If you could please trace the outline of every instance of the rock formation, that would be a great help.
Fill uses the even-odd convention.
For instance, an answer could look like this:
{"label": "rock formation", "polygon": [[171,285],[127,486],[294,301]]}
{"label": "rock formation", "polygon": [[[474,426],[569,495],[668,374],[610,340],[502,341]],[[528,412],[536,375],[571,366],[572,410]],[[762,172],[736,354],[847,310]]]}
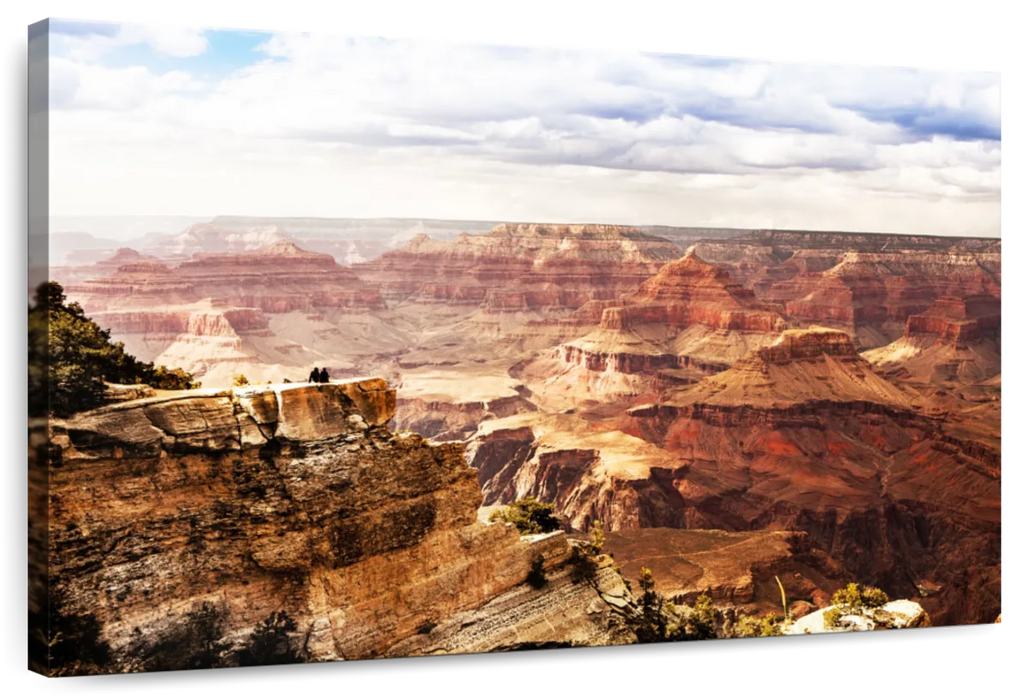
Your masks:
{"label": "rock formation", "polygon": [[123,247],[117,249],[113,255],[94,262],[78,265],[54,266],[50,268],[51,278],[59,282],[66,287],[80,283],[86,280],[104,277],[116,273],[120,267],[139,263],[160,262],[157,257],[142,254],[131,248]]}
{"label": "rock formation", "polygon": [[835,266],[823,272],[801,273],[789,281],[773,284],[767,293],[769,300],[783,303],[790,318],[798,322],[817,323],[848,330],[864,348],[876,347],[892,341],[902,334],[908,317],[922,313],[938,298],[944,296],[966,297],[985,293],[1000,298],[1000,252],[972,253],[956,249],[948,252],[845,253]]}
{"label": "rock formation", "polygon": [[825,614],[835,607],[831,606],[816,611],[802,617],[786,627],[785,634],[791,635],[800,634],[813,634],[830,632],[865,631],[931,627],[930,618],[918,603],[910,600],[896,600],[887,603],[879,608],[844,614],[833,628],[828,628],[825,623]]}
{"label": "rock formation", "polygon": [[863,355],[877,367],[922,381],[937,384],[952,382],[967,384],[989,379],[1001,372],[1000,341],[1001,311],[1000,298],[988,295],[965,297],[946,296],[936,299],[924,312],[908,317],[903,337],[888,345],[868,351]]}
{"label": "rock formation", "polygon": [[678,257],[678,249],[670,241],[647,235],[631,227],[591,225],[503,224],[482,235],[462,234],[452,241],[436,241],[423,234],[415,237],[399,250],[387,252],[375,261],[353,267],[360,277],[380,284],[387,300],[479,306],[499,312],[539,309],[574,309],[593,299],[614,299],[622,293],[629,292],[660,269],[662,263]]}
{"label": "rock formation", "polygon": [[363,285],[353,274],[338,265],[331,256],[305,251],[289,240],[281,240],[258,250],[238,253],[198,253],[192,259],[173,266],[148,261],[122,266],[112,275],[67,288],[68,295],[79,299],[87,312],[104,311],[127,307],[144,307],[149,304],[191,303],[210,298],[224,306],[257,308],[267,313],[284,313],[322,308],[373,309],[384,307],[377,290]]}
{"label": "rock formation", "polygon": [[527,369],[526,376],[539,376],[540,392],[593,400],[624,396],[638,396],[658,389],[664,384],[693,380],[716,371],[723,370],[753,347],[771,342],[787,327],[778,307],[758,301],[753,292],[732,281],[726,271],[703,261],[692,251],[680,260],[665,265],[658,274],[643,283],[636,292],[616,301],[592,307],[602,314],[596,330],[556,348],[549,357]]}
{"label": "rock formation", "polygon": [[[562,533],[522,539],[511,526],[478,522],[479,487],[457,444],[431,444],[413,434],[394,434],[384,427],[393,417],[395,394],[380,379],[321,385],[280,385],[220,391],[193,391],[111,405],[52,425],[49,525],[51,586],[64,618],[94,614],[119,669],[162,668],[162,641],[174,636],[190,611],[207,601],[217,613],[228,660],[268,614],[283,611],[298,622],[296,637],[308,660],[487,651],[547,645],[592,645],[632,641],[614,610],[628,595],[619,575],[602,567],[595,586],[571,580],[569,542]],[[534,555],[542,555],[548,583],[539,590],[525,583]]]}
{"label": "rock formation", "polygon": [[240,229],[223,226],[217,223],[199,223],[188,227],[178,235],[164,238],[157,242],[152,251],[157,257],[169,259],[188,259],[197,254],[220,253],[237,253],[261,249],[292,238],[281,228],[274,225],[259,225]]}
{"label": "rock formation", "polygon": [[[312,365],[349,367],[343,357],[333,362],[341,342],[355,334],[344,334],[336,323],[325,323],[326,314],[356,330],[368,321],[361,316],[386,308],[376,289],[367,285],[327,255],[304,251],[288,240],[281,240],[264,248],[240,253],[204,253],[178,264],[142,260],[125,264],[109,275],[66,287],[69,298],[79,302],[88,314],[140,359],[185,368],[207,383],[228,385],[235,373],[243,373],[257,380],[304,377]],[[388,347],[387,333],[375,332],[377,348]],[[374,332],[381,325],[372,322]]]}

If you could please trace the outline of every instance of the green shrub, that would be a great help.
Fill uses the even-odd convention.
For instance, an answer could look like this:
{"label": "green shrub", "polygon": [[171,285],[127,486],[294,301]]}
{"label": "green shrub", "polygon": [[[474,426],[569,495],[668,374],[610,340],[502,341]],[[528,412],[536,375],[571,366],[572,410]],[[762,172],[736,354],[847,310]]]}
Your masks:
{"label": "green shrub", "polygon": [[889,597],[880,589],[872,587],[867,587],[862,590],[862,602],[865,607],[874,609],[886,605],[889,601]]}
{"label": "green shrub", "polygon": [[743,615],[738,619],[733,628],[733,637],[763,637],[782,636],[784,633],[782,629],[783,617],[773,613],[769,613],[759,619],[751,616]]}
{"label": "green shrub", "polygon": [[716,635],[715,631],[716,627],[715,610],[712,599],[706,595],[702,595],[697,598],[687,620],[687,639],[714,639]]}
{"label": "green shrub", "polygon": [[882,590],[872,587],[860,588],[857,583],[852,582],[845,587],[836,591],[832,598],[832,604],[848,612],[856,612],[864,608],[869,608],[873,609],[881,607],[889,602],[889,598]]}
{"label": "green shrub", "polygon": [[241,387],[249,385],[250,383],[246,376],[243,374],[238,374],[233,378],[232,387]]}
{"label": "green shrub", "polygon": [[504,507],[494,512],[489,519],[493,522],[501,521],[513,524],[521,534],[541,534],[555,531],[561,529],[561,523],[554,513],[555,508],[554,504],[541,502],[533,497],[528,497],[515,501],[512,505]]}
{"label": "green shrub", "polygon": [[642,566],[638,582],[641,594],[636,600],[637,612],[626,620],[640,643],[712,639],[716,638],[716,612],[711,598],[705,594],[698,597],[689,613],[684,615],[681,610],[656,591],[656,585],[651,571]]}
{"label": "green shrub", "polygon": [[189,373],[179,368],[175,368],[171,369],[163,365],[154,367],[146,383],[155,389],[174,390],[184,390],[200,388],[202,384],[193,380],[193,376]]}
{"label": "green shrub", "polygon": [[826,610],[823,614],[823,621],[825,629],[832,629],[838,626],[839,623],[844,614],[843,610],[838,607],[833,607]]}

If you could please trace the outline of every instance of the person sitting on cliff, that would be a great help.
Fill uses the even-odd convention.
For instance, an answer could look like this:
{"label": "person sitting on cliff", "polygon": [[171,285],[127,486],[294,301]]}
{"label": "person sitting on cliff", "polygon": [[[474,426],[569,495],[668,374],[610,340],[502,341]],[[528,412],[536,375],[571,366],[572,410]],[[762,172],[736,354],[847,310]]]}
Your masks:
{"label": "person sitting on cliff", "polygon": [[323,383],[327,383],[330,381],[329,374],[327,368],[322,368],[319,377],[319,381]]}
{"label": "person sitting on cliff", "polygon": [[308,381],[312,383],[316,383],[320,381],[320,375],[318,367],[314,367],[309,376]]}

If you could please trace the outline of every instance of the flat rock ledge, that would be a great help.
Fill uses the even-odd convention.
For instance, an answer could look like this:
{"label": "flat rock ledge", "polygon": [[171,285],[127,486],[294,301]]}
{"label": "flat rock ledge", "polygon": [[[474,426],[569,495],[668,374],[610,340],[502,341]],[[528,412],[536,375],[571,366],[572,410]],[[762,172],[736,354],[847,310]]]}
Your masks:
{"label": "flat rock ledge", "polygon": [[322,384],[294,383],[248,386],[222,390],[189,390],[113,404],[51,423],[51,442],[68,457],[83,458],[117,457],[126,454],[158,454],[162,452],[237,451],[260,447],[272,440],[311,441],[339,438],[359,439],[372,429],[388,425],[396,410],[396,394],[382,378],[362,378]]}

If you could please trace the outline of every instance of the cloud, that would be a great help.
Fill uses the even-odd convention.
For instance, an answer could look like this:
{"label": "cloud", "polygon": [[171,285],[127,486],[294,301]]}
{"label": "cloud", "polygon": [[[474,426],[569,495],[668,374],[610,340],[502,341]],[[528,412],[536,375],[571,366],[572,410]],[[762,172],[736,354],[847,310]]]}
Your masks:
{"label": "cloud", "polygon": [[89,22],[74,22],[55,20],[51,23],[52,48],[54,55],[86,61],[95,61],[121,48],[144,44],[157,53],[177,58],[194,57],[202,54],[208,49],[208,42],[202,30],[189,28],[128,24],[116,24]]}
{"label": "cloud", "polygon": [[[127,144],[167,172],[188,170],[188,159],[228,173],[244,162],[251,171],[237,173],[254,191],[251,208],[268,204],[266,197],[277,188],[295,202],[321,209],[312,193],[324,191],[316,176],[365,193],[356,206],[397,207],[394,180],[410,191],[403,207],[437,208],[435,197],[448,196],[449,216],[504,218],[488,209],[522,211],[511,198],[547,195],[538,183],[548,183],[566,204],[562,218],[570,220],[601,182],[626,187],[602,192],[636,221],[648,221],[660,211],[665,223],[691,223],[701,210],[706,221],[719,218],[719,202],[741,219],[763,220],[760,213],[737,211],[740,201],[780,213],[789,206],[821,222],[824,201],[837,205],[838,228],[853,228],[856,221],[878,221],[877,216],[854,215],[859,201],[911,223],[919,210],[926,221],[949,230],[969,222],[952,210],[965,202],[988,228],[1000,220],[982,208],[1000,204],[999,80],[997,76],[897,69],[791,65],[633,53],[498,48],[292,34],[274,35],[260,47],[257,61],[216,80],[200,80],[185,63],[173,70],[107,65],[129,44],[189,55],[208,46],[202,33],[164,34],[123,26],[115,33],[68,33],[54,52],[51,86],[52,108],[66,114],[59,122],[67,148],[120,152]],[[231,192],[233,206],[218,210],[250,211],[231,184],[209,183],[198,202]],[[717,195],[675,218],[673,200],[691,201],[694,190]],[[491,181],[490,201],[470,203],[464,192],[481,192]],[[552,210],[551,204],[535,203],[541,215]],[[422,177],[422,193],[409,183]],[[639,202],[656,202],[652,211]]]}

